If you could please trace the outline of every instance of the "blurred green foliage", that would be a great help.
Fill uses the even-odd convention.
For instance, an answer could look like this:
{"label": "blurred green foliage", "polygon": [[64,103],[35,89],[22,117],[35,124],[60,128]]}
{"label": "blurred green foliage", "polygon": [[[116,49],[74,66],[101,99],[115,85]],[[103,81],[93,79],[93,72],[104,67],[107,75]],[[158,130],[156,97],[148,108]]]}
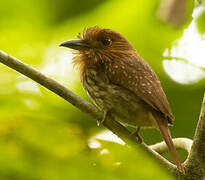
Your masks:
{"label": "blurred green foliage", "polygon": [[198,18],[197,20],[197,24],[199,32],[203,34],[204,32],[205,34],[205,9]]}
{"label": "blurred green foliage", "polygon": [[[188,1],[186,22],[180,28],[176,29],[159,21],[156,15],[159,0],[106,0],[89,0],[85,1],[67,0],[25,0],[21,1],[13,0],[1,1],[0,12],[0,49],[39,69],[71,89],[84,98],[88,99],[82,88],[76,73],[71,67],[64,69],[65,65],[71,66],[70,62],[64,62],[62,56],[68,57],[68,50],[61,49],[57,46],[63,41],[73,38],[86,27],[97,25],[114,29],[125,35],[135,47],[141,56],[149,62],[159,76],[176,118],[175,125],[171,130],[174,137],[187,137],[192,138],[199,114],[204,88],[204,79],[193,84],[184,85],[174,82],[165,72],[162,65],[162,54],[166,48],[171,48],[174,42],[182,36],[184,30],[191,22],[194,5],[193,1]],[[135,149],[102,140],[100,149],[93,149],[88,146],[89,139],[104,128],[97,126],[94,120],[57,96],[23,76],[4,66],[0,65],[0,153],[0,180],[51,180],[68,179],[72,180],[79,179],[107,179],[111,180],[130,179],[146,180],[151,178],[167,180],[173,179],[153,159],[139,149]],[[161,140],[160,134],[155,130],[143,130],[142,135],[147,143],[152,144]],[[204,13],[199,18],[198,25],[200,32],[204,32]],[[100,153],[104,148],[110,152],[104,155]]]}

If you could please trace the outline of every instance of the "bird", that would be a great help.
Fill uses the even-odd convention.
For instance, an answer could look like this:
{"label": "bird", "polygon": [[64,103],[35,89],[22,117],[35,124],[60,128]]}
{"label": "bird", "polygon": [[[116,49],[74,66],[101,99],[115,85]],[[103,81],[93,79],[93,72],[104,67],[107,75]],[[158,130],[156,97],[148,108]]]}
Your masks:
{"label": "bird", "polygon": [[[120,33],[111,29],[94,26],[83,30],[83,32],[78,34],[77,39],[66,41],[59,45],[74,50],[75,55],[72,61],[74,66],[78,66],[80,77],[83,87],[93,102],[103,113],[105,117],[98,123],[102,123],[108,114],[112,115],[118,122],[126,126],[130,126],[138,129],[140,128],[154,128],[160,131],[163,138],[167,145],[177,167],[180,172],[184,174],[184,168],[180,161],[169,130],[168,125],[172,125],[174,117],[166,96],[163,90],[159,79],[154,71],[151,67],[137,52],[128,40]],[[138,130],[136,132],[138,135]]]}

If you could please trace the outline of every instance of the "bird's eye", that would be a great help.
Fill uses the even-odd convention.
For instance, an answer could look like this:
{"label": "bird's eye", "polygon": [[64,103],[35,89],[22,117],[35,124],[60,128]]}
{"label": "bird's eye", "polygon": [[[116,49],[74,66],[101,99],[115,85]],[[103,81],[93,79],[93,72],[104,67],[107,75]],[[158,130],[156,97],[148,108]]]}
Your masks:
{"label": "bird's eye", "polygon": [[112,42],[110,38],[106,38],[102,40],[102,42],[104,46],[108,46],[111,45]]}

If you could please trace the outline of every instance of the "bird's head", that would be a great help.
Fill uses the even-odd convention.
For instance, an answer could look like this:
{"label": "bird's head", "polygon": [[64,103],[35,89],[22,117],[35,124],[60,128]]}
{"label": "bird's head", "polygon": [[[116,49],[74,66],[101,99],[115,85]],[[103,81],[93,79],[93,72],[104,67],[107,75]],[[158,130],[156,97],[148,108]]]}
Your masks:
{"label": "bird's head", "polygon": [[127,54],[129,52],[134,51],[133,47],[132,46],[124,36],[123,36],[119,33],[115,31],[110,29],[100,28],[96,26],[84,30],[83,33],[78,35],[78,39],[76,40],[72,40],[64,42],[59,46],[61,46],[77,50],[81,55],[85,55],[87,60],[93,59],[97,60],[101,59],[102,60],[106,60],[106,58],[109,58],[113,56],[119,56],[123,54]]}

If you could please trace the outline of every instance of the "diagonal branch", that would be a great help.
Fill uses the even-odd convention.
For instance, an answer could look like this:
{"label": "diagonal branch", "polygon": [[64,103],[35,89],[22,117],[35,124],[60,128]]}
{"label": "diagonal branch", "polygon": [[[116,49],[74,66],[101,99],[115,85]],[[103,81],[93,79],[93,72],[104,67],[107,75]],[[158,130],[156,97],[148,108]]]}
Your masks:
{"label": "diagonal branch", "polygon": [[[57,82],[54,80],[44,75],[35,69],[17,59],[17,58],[10,56],[4,52],[0,51],[0,62],[13,69],[26,76],[45,87],[64,99],[82,111],[87,113],[91,115],[94,119],[102,119],[103,117],[103,113],[97,109],[94,105],[83,99]],[[130,136],[131,133],[123,126],[112,118],[111,116],[108,116],[102,124],[106,127],[119,137],[124,141],[130,144],[139,145],[138,138],[134,137],[135,136]],[[141,143],[140,146],[142,148],[157,159],[164,165],[168,168],[170,172],[179,177],[181,175],[180,174],[176,168],[177,167],[164,158],[159,154],[150,148],[144,143]]]}
{"label": "diagonal branch", "polygon": [[185,166],[187,174],[188,175],[192,176],[193,179],[199,179],[203,177],[205,177],[205,94],[203,100],[202,104],[201,111],[199,119],[195,133],[193,144],[189,155],[185,163]]}

